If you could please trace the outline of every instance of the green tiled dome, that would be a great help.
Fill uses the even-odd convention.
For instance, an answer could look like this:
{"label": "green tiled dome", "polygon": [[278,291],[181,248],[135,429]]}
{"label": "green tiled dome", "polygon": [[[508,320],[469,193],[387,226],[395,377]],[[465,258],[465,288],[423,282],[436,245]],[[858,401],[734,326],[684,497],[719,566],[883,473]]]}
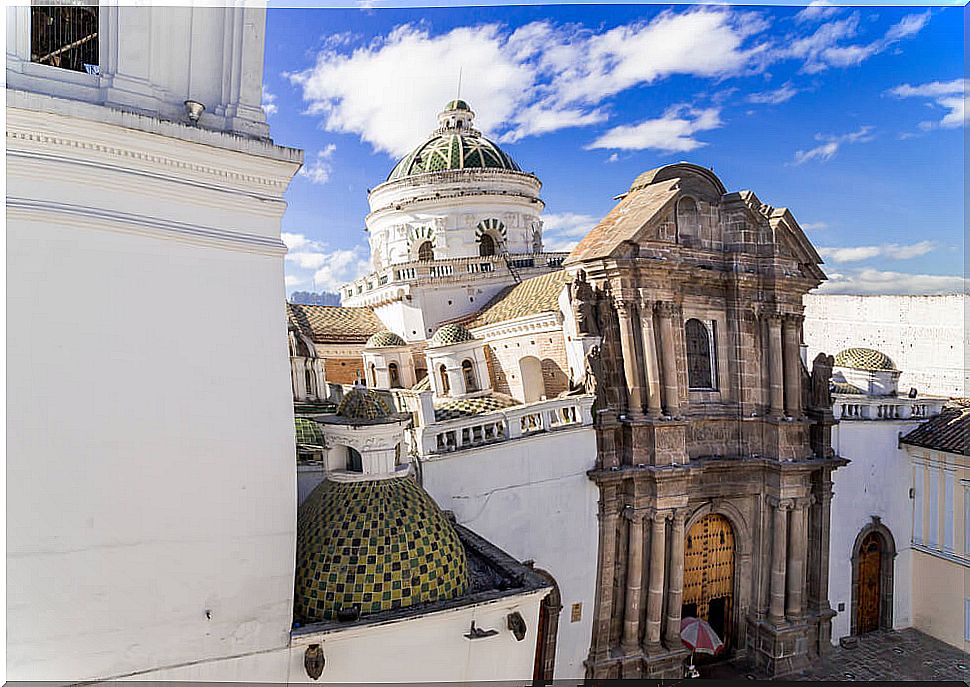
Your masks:
{"label": "green tiled dome", "polygon": [[301,506],[298,513],[295,597],[296,615],[303,623],[334,619],[339,608],[359,607],[361,615],[456,597],[464,593],[468,583],[468,565],[465,552],[454,528],[427,493],[410,477],[370,481],[348,482],[323,481]]}
{"label": "green tiled dome", "polygon": [[317,446],[322,446],[324,442],[323,434],[318,423],[310,419],[296,416],[295,421],[296,443]]}
{"label": "green tiled dome", "polygon": [[834,366],[866,370],[896,371],[896,367],[893,361],[885,354],[877,350],[866,348],[849,348],[838,353],[834,358]]}
{"label": "green tiled dome", "polygon": [[360,387],[355,387],[345,394],[338,405],[336,411],[337,415],[345,418],[365,420],[375,420],[387,417],[391,414],[391,410],[381,395],[371,389]]}
{"label": "green tiled dome", "polygon": [[448,324],[439,328],[432,337],[428,345],[430,347],[447,346],[452,344],[474,340],[473,335],[464,327],[458,324]]}
{"label": "green tiled dome", "polygon": [[[388,177],[388,182],[418,174],[463,169],[498,169],[514,171],[522,171],[508,154],[469,125],[459,128],[449,126],[436,131],[434,135],[397,163]],[[453,100],[446,105],[443,115],[452,112],[462,112],[462,123],[469,123],[474,114],[464,100]]]}
{"label": "green tiled dome", "polygon": [[405,346],[407,345],[404,339],[395,333],[388,331],[383,331],[375,334],[370,337],[365,344],[365,348],[373,348],[392,347]]}

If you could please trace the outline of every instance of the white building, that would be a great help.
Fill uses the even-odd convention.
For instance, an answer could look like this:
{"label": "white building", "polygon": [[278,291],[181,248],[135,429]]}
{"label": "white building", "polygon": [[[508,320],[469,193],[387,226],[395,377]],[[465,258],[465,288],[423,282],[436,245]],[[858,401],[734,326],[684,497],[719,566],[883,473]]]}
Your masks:
{"label": "white building", "polygon": [[829,600],[836,614],[832,622],[832,639],[835,643],[845,637],[877,630],[899,629],[913,626],[913,598],[914,590],[912,536],[913,492],[909,458],[900,443],[900,437],[939,413],[946,399],[936,396],[897,394],[897,385],[901,372],[887,355],[869,348],[848,348],[834,356],[833,381],[834,398],[833,413],[838,423],[832,430],[832,444],[836,454],[851,462],[833,474],[834,490],[829,560]]}
{"label": "white building", "polygon": [[965,319],[970,303],[970,296],[963,294],[917,296],[897,295],[845,295],[811,294],[804,297],[805,309],[804,338],[808,348],[808,358],[812,359],[819,351],[840,350],[853,346],[863,346],[882,351],[896,362],[902,371],[898,386],[904,394],[912,387],[922,393],[946,396],[970,396],[970,356]]}

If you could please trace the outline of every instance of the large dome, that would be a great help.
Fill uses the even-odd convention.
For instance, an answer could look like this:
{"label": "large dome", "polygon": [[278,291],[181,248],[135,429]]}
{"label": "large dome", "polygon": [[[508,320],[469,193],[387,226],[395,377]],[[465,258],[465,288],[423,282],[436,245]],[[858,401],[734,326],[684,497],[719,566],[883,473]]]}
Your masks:
{"label": "large dome", "polygon": [[466,591],[468,580],[468,564],[466,554],[455,529],[426,492],[410,477],[348,482],[324,481],[311,493],[298,511],[296,571],[296,615],[303,623],[334,619],[339,608],[357,607],[362,615],[429,602],[455,598]]}
{"label": "large dome", "polygon": [[420,174],[450,170],[471,169],[497,169],[515,171],[522,171],[509,155],[471,126],[474,114],[464,101],[456,100],[448,103],[439,117],[442,126],[426,141],[398,162],[386,180],[391,181]]}
{"label": "large dome", "polygon": [[886,354],[874,349],[857,347],[843,350],[834,356],[834,366],[864,370],[885,371],[897,371],[896,365]]}

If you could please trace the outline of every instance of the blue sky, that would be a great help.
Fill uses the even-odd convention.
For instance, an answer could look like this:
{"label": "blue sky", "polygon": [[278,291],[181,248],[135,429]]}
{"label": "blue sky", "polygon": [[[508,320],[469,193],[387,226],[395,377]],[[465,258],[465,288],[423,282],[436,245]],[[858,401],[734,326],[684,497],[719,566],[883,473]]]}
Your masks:
{"label": "blue sky", "polygon": [[461,94],[477,113],[476,124],[543,182],[547,248],[567,249],[615,204],[613,200],[643,170],[683,159],[714,168],[729,190],[752,189],[763,202],[790,208],[824,258],[829,291],[857,293],[930,293],[964,291],[964,89],[962,8],[713,7],[617,5],[561,5],[401,9],[269,9],[267,19],[264,102],[275,142],[306,150],[306,165],[290,186],[282,231],[290,250],[287,262],[287,290],[331,290],[369,270],[364,223],[367,189],[383,181],[397,158],[426,139],[443,104],[455,96],[461,68]]}

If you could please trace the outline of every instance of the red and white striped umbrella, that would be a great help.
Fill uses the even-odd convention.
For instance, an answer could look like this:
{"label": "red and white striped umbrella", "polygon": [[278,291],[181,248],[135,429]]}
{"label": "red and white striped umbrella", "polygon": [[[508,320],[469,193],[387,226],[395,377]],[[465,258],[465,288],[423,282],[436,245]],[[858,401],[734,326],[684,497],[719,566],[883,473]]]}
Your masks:
{"label": "red and white striped umbrella", "polygon": [[706,621],[693,617],[686,617],[681,619],[681,640],[693,652],[704,653],[713,655],[717,653],[723,648],[724,644],[717,634]]}

